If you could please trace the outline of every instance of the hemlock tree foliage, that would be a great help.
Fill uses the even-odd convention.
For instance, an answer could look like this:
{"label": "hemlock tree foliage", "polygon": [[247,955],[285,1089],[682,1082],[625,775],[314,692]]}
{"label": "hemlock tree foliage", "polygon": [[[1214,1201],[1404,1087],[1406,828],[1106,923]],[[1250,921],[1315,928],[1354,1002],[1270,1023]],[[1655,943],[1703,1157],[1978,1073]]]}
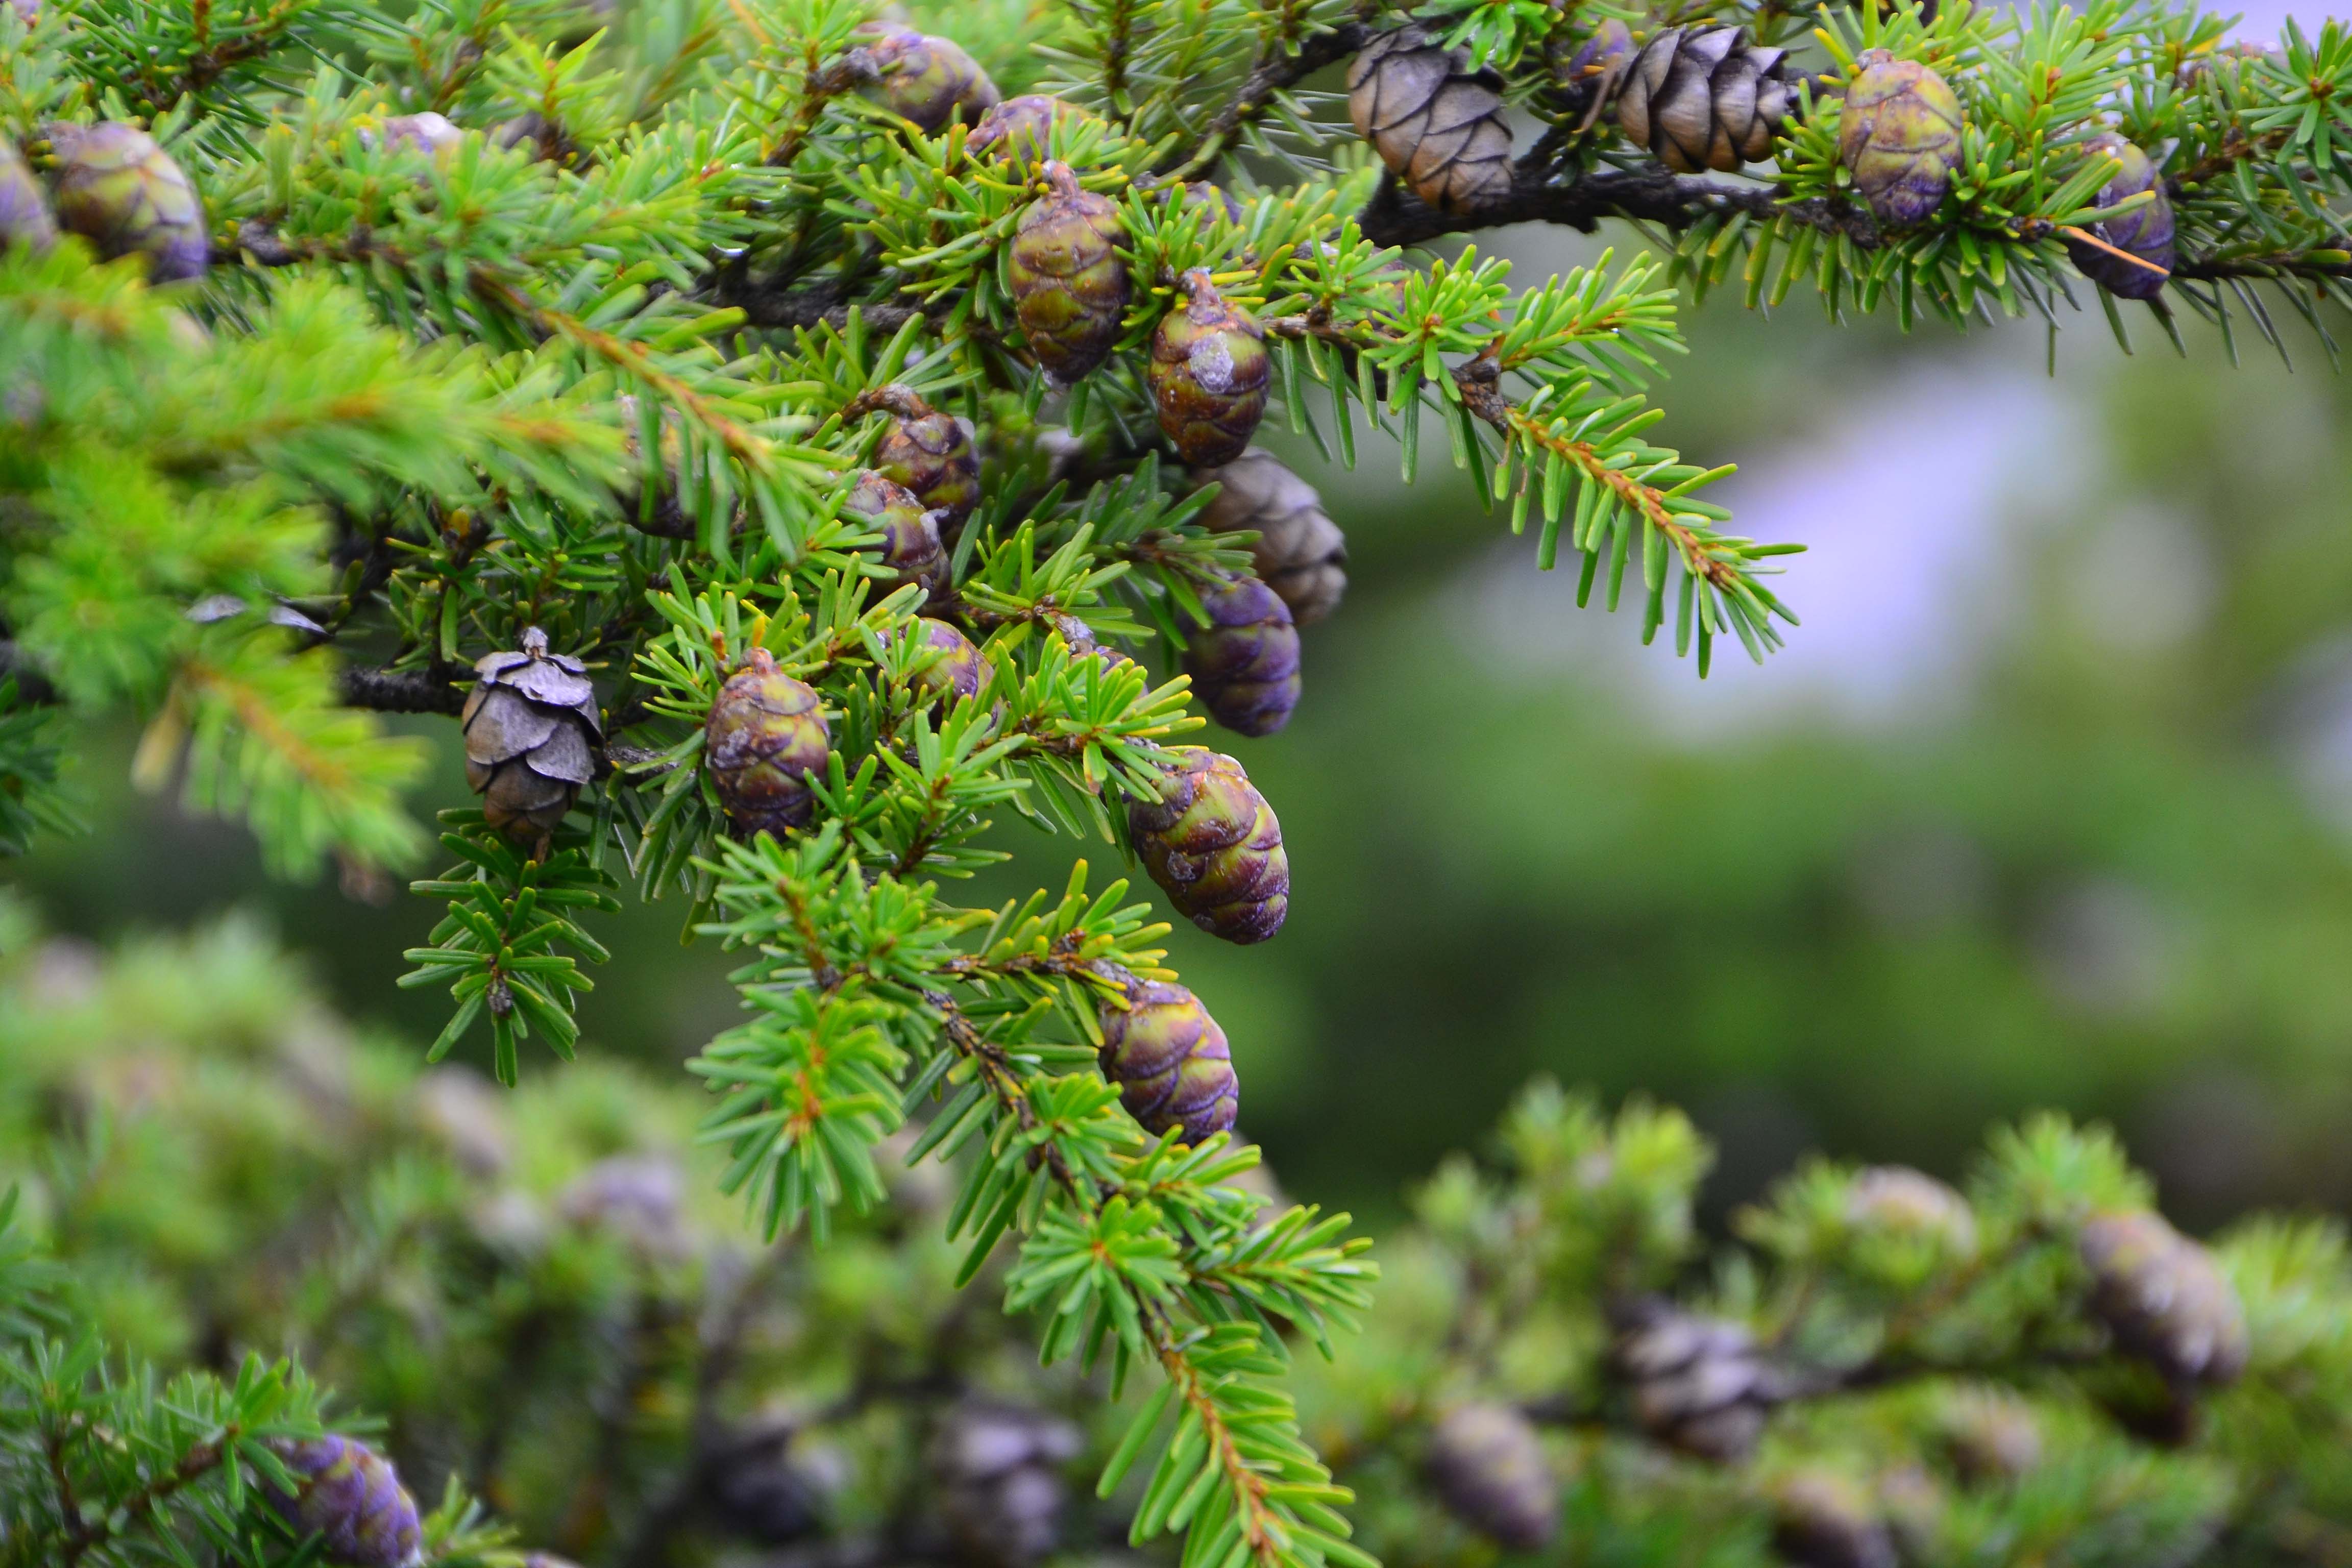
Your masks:
{"label": "hemlock tree foliage", "polygon": [[[0,906],[0,1175],[21,1192],[11,1262],[40,1317],[11,1320],[0,1472],[16,1562],[47,1563],[67,1552],[44,1443],[63,1432],[77,1479],[105,1458],[95,1407],[172,1376],[132,1474],[100,1472],[128,1504],[152,1476],[186,1477],[145,1511],[108,1518],[79,1561],[154,1561],[157,1525],[197,1553],[241,1528],[226,1562],[296,1562],[295,1532],[266,1504],[229,1510],[219,1430],[233,1422],[257,1466],[274,1437],[311,1431],[316,1395],[289,1368],[239,1370],[252,1347],[295,1358],[388,1455],[420,1500],[425,1561],[517,1568],[517,1540],[590,1563],[934,1562],[991,1568],[1107,1554],[1135,1517],[1146,1478],[1086,1495],[1154,1391],[1035,1364],[1045,1318],[986,1310],[1019,1259],[1002,1248],[971,1287],[940,1223],[957,1186],[901,1130],[880,1152],[891,1202],[771,1247],[715,1187],[724,1152],[695,1142],[701,1095],[593,1060],[503,1090],[472,1068],[422,1067],[411,1044],[352,1037],[267,944],[240,925],[101,955]],[[1492,1561],[1498,1548],[1575,1561],[1712,1564],[2308,1560],[2352,1517],[2343,1434],[2352,1263],[2335,1226],[2252,1219],[2216,1244],[2214,1273],[2146,1214],[2147,1188],[2105,1136],[2045,1121],[1997,1135],[1964,1195],[1914,1172],[1808,1169],[1737,1223],[1743,1247],[1703,1259],[1690,1204],[1707,1151],[1679,1115],[1631,1105],[1613,1118],[1539,1084],[1507,1116],[1492,1163],[1451,1162],[1422,1188],[1363,1331],[1294,1360],[1305,1423],[1358,1501],[1356,1541],[1388,1563]]]}
{"label": "hemlock tree foliage", "polygon": [[[607,1561],[673,1562],[708,1520],[769,1541],[825,1535],[815,1484],[788,1461],[802,1431],[896,1411],[898,1458],[929,1424],[935,1542],[902,1531],[913,1482],[870,1481],[866,1552],[1031,1561],[1085,1435],[1025,1407],[979,1404],[980,1363],[1016,1339],[1081,1409],[1118,1408],[1088,1458],[1135,1543],[1177,1536],[1187,1565],[1370,1563],[1334,1468],[1380,1479],[1370,1544],[1397,1561],[1474,1551],[1412,1511],[1426,1496],[1512,1549],[1575,1538],[1635,1561],[1738,1555],[1762,1531],[1806,1562],[2341,1555],[2345,1258],[2331,1232],[2260,1227],[2217,1258],[2168,1228],[2111,1145],[2052,1123],[2001,1141],[1969,1200],[1903,1171],[1806,1173],[1696,1285],[1688,1200],[1704,1156],[1680,1121],[1533,1097],[1512,1121],[1506,1178],[1449,1171],[1430,1188],[1412,1291],[1452,1281],[1444,1324],[1307,1374],[1332,1452],[1309,1444],[1288,1381],[1364,1319],[1375,1270],[1341,1218],[1268,1202],[1232,1136],[1248,1055],[1162,962],[1152,910],[1115,871],[1131,859],[1186,919],[1243,943],[1279,931],[1290,885],[1276,816],[1234,760],[1179,741],[1208,718],[1245,736],[1279,731],[1302,695],[1298,626],[1339,602],[1344,546],[1307,485],[1248,443],[1270,413],[1349,462],[1363,432],[1393,434],[1410,480],[1430,428],[1516,530],[1706,668],[1727,636],[1761,659],[1796,619],[1767,582],[1784,546],[1734,536],[1704,468],[1645,439],[1679,288],[1945,319],[2198,314],[2277,343],[2290,308],[2321,341],[2352,262],[2341,241],[2352,32],[2225,47],[2221,19],[2172,5],[1828,7],[987,0],[918,17],[850,0],[645,0],[645,4],[13,1],[0,9],[1,837],[71,828],[59,766],[88,724],[137,714],[141,775],[249,822],[275,867],[373,879],[432,852],[400,802],[422,759],[376,712],[454,719],[480,805],[441,813],[438,924],[412,978],[453,998],[431,1058],[474,1054],[512,1088],[533,1040],[569,1058],[600,912],[628,889],[740,952],[745,1019],[697,1058],[713,1186],[747,1207],[761,1247],[726,1265],[678,1240],[670,1167],[622,1159],[671,1101],[573,1068],[516,1091],[546,1145],[519,1186],[489,1148],[408,1149],[394,1068],[314,1082],[301,1066],[127,1055],[102,1089],[25,996],[14,1114],[64,1130],[32,1187],[46,1248],[7,1254],[0,1550],[24,1562],[500,1561],[468,1485],[550,1543]],[[1631,224],[1650,248],[1519,291],[1502,263],[1419,247],[1504,223]],[[949,898],[1006,819],[1103,844],[1026,901],[974,910]],[[388,1416],[446,1500],[427,1519],[369,1444],[327,1429],[289,1346]],[[831,1377],[842,1403],[760,1419],[746,1398]],[[100,1222],[78,1207],[120,1158],[159,1163]],[[804,1294],[773,1365],[741,1348],[793,1291]],[[1012,1316],[979,1328],[960,1289],[988,1274]],[[500,1117],[443,1078],[441,1121]],[[561,1245],[529,1195],[561,1191]]]}

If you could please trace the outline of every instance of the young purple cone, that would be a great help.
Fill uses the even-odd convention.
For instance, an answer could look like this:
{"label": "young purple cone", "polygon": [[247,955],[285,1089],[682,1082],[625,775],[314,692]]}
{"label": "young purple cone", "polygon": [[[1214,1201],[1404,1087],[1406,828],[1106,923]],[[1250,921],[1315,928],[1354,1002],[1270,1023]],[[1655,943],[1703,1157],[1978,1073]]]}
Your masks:
{"label": "young purple cone", "polygon": [[808,778],[824,771],[831,736],[814,689],[782,673],[766,649],[753,648],[743,668],[725,683],[712,704],[707,722],[705,764],[723,806],[738,832],[747,838],[762,830],[779,836],[807,822],[814,803]]}
{"label": "young purple cone", "polygon": [[1044,171],[1053,193],[1032,205],[1019,220],[1007,260],[1007,273],[1018,320],[1033,356],[1062,384],[1073,384],[1098,367],[1113,350],[1132,290],[1129,272],[1116,247],[1125,237],[1115,203],[1082,189],[1068,164],[1048,160]]}
{"label": "young purple cone", "polygon": [[1216,468],[1234,461],[1245,449],[1266,408],[1271,372],[1261,327],[1250,313],[1226,304],[1204,270],[1196,268],[1185,274],[1186,304],[1165,314],[1153,336],[1149,376],[1160,427],[1186,463]]}
{"label": "young purple cone", "polygon": [[301,1534],[320,1536],[323,1561],[345,1568],[406,1568],[417,1556],[422,1533],[416,1505],[399,1482],[393,1464],[362,1443],[337,1434],[316,1439],[276,1442],[271,1447],[299,1483],[292,1495],[270,1487],[270,1500],[289,1526]]}
{"label": "young purple cone", "polygon": [[2040,1424],[2029,1404],[2003,1389],[1960,1389],[1950,1395],[1937,1422],[1942,1450],[1963,1481],[1976,1486],[2014,1482],[2037,1467],[2042,1458],[2043,1442]]}
{"label": "young purple cone", "polygon": [[1241,202],[1224,188],[1208,181],[1192,181],[1169,188],[1170,194],[1181,208],[1202,205],[1237,226],[1244,221],[1245,211]]}
{"label": "young purple cone", "polygon": [[1564,39],[1546,46],[1553,79],[1579,114],[1578,131],[1589,130],[1613,99],[1633,63],[1636,50],[1630,30],[1621,19],[1603,17],[1591,35],[1571,47]]}
{"label": "young purple cone", "polygon": [[2120,298],[2141,300],[2155,299],[2162,291],[2174,261],[2175,218],[2162,178],[2147,152],[2113,132],[2101,132],[2084,143],[2085,156],[2115,158],[2120,166],[2099,195],[2098,206],[2111,206],[2145,193],[2152,193],[2151,200],[2138,209],[2091,225],[2091,233],[2114,249],[2108,251],[2070,234],[2063,236],[2072,260],[2083,275]]}
{"label": "young purple cone", "polygon": [[1839,160],[1852,174],[1854,187],[1882,223],[1899,227],[1920,223],[1941,204],[1960,158],[1961,110],[1955,93],[1937,73],[1920,62],[1897,59],[1875,48],[1858,57],[1859,69],[1846,89],[1839,128]]}
{"label": "young purple cone", "polygon": [[417,113],[389,118],[383,121],[381,129],[386,146],[393,148],[413,148],[436,157],[461,143],[463,133],[457,125],[437,112],[423,111]]}
{"label": "young purple cone", "polygon": [[863,89],[865,97],[913,123],[926,134],[939,132],[961,110],[968,125],[1000,101],[1001,93],[984,70],[955,42],[880,20],[860,25],[855,34],[877,68],[877,79]]}
{"label": "young purple cone", "polygon": [[1360,135],[1370,141],[1383,161],[1427,205],[1452,213],[1469,213],[1509,195],[1512,138],[1499,95],[1500,79],[1492,71],[1467,72],[1465,53],[1443,47],[1420,24],[1410,23],[1377,37],[1357,56],[1347,75],[1350,117]]}
{"label": "young purple cone", "polygon": [[1324,617],[1339,605],[1347,586],[1345,536],[1322,507],[1317,491],[1271,454],[1254,447],[1223,468],[1194,469],[1191,477],[1195,485],[1218,484],[1221,491],[1201,516],[1202,524],[1216,533],[1247,531],[1259,534],[1253,550],[1255,574],[1281,597],[1301,626]]}
{"label": "young purple cone", "polygon": [[1786,50],[1748,45],[1744,30],[1735,27],[1668,27],[1654,35],[1631,64],[1619,101],[1619,124],[1624,134],[1678,173],[1695,174],[1706,169],[1732,172],[1769,156],[1773,132],[1787,112],[1791,94],[1786,77]]}
{"label": "young purple cone", "polygon": [[1898,1166],[1875,1166],[1858,1172],[1849,1193],[1846,1217],[1856,1228],[1905,1237],[1929,1245],[1935,1251],[1955,1259],[1971,1257],[1977,1249],[1978,1231],[1974,1215],[1964,1198],[1948,1184],[1914,1169]]}
{"label": "young purple cone", "polygon": [[39,183],[14,143],[0,137],[0,255],[22,243],[36,251],[47,250],[54,241],[57,229]]}
{"label": "young purple cone", "polygon": [[844,515],[882,533],[881,543],[864,547],[864,553],[877,556],[882,564],[896,574],[891,589],[911,583],[920,584],[928,594],[937,589],[946,574],[949,563],[934,513],[926,510],[914,493],[875,469],[860,470],[843,505]]}
{"label": "young purple cone", "polygon": [[940,658],[924,668],[915,679],[932,696],[950,703],[976,696],[992,681],[994,672],[989,661],[961,630],[945,621],[922,616],[914,622],[924,645],[940,655]]}
{"label": "young purple cone", "polygon": [[1234,576],[1202,591],[1200,600],[1210,619],[1189,633],[1183,666],[1210,716],[1223,726],[1246,737],[1263,736],[1282,729],[1295,709],[1300,690],[1298,637],[1288,607],[1271,589],[1253,576]]}
{"label": "young purple cone", "polygon": [[1127,987],[1124,1007],[1108,1002],[1102,1009],[1100,1065],[1105,1077],[1120,1087],[1122,1105],[1154,1137],[1180,1128],[1186,1142],[1197,1143],[1214,1133],[1232,1130],[1237,1114],[1238,1085],[1225,1034],[1189,989],[1174,984],[1134,980]]}
{"label": "young purple cone", "polygon": [[1085,110],[1051,95],[1031,94],[1003,100],[987,110],[966,141],[965,149],[971,155],[1036,162],[1048,157],[1052,128],[1057,121],[1073,117],[1091,118]]}
{"label": "young purple cone", "polygon": [[1799,1470],[1783,1478],[1773,1489],[1773,1547],[1787,1561],[1802,1568],[1899,1568],[1900,1560],[1894,1537],[1876,1499],[1861,1483],[1834,1471],[1817,1468]]}
{"label": "young purple cone", "polygon": [[1179,910],[1204,931],[1241,945],[1265,941],[1279,930],[1286,914],[1291,881],[1277,817],[1235,759],[1197,747],[1171,748],[1161,798],[1130,804],[1129,826],[1139,860]]}
{"label": "young purple cone", "polygon": [[550,653],[545,634],[536,626],[525,628],[520,650],[493,653],[477,661],[478,682],[460,712],[468,784],[482,797],[488,824],[520,844],[542,839],[560,825],[593,772],[593,754],[604,739],[593,689],[579,659]]}
{"label": "young purple cone", "polygon": [[2147,1362],[2174,1384],[2231,1383],[2243,1372],[2250,1350],[2246,1320],[2237,1295],[2205,1247],[2179,1233],[2161,1215],[2149,1211],[2117,1211],[2095,1215],[2081,1227],[2078,1250],[2092,1277],[2091,1308],[2110,1328],[2119,1347]]}
{"label": "young purple cone", "polygon": [[942,540],[952,540],[979,503],[982,494],[979,460],[968,425],[909,395],[896,420],[877,448],[873,464],[877,472],[912,493],[924,508],[940,514],[936,524]]}
{"label": "young purple cone", "polygon": [[1546,1460],[1536,1429],[1518,1411],[1502,1404],[1475,1403],[1456,1406],[1436,1425],[1425,1461],[1431,1482],[1446,1509],[1468,1525],[1510,1551],[1533,1551],[1547,1544],[1558,1530],[1559,1487]]}
{"label": "young purple cone", "polygon": [[200,277],[208,264],[208,245],[202,205],[183,171],[149,135],[128,123],[109,121],[91,126],[51,124],[47,131],[57,158],[56,208],[60,226],[90,240],[108,258],[138,253],[147,257],[151,279],[161,284]]}

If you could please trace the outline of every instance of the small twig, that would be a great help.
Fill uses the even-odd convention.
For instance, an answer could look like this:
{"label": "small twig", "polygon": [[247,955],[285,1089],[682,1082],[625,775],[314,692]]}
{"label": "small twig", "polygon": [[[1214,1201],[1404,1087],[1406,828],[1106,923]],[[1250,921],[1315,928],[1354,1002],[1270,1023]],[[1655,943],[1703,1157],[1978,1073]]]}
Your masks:
{"label": "small twig", "polygon": [[1603,218],[1618,217],[1680,230],[1709,216],[1742,213],[1757,218],[1792,216],[1823,231],[1843,235],[1859,248],[1874,249],[1883,242],[1874,222],[1861,208],[1820,198],[1787,202],[1766,184],[1735,184],[1702,177],[1675,175],[1660,165],[1595,173],[1561,184],[1557,167],[1523,159],[1515,168],[1512,190],[1503,198],[1468,213],[1449,213],[1429,206],[1391,178],[1386,181],[1357,217],[1364,236],[1376,245],[1420,245],[1444,236],[1523,223],[1553,223],[1591,234]]}
{"label": "small twig", "polygon": [[345,706],[386,712],[459,714],[466,698],[466,689],[452,682],[446,673],[439,669],[425,671],[398,671],[381,668],[346,667],[337,674],[341,698]]}
{"label": "small twig", "polygon": [[[217,1467],[241,1429],[231,1425],[217,1438],[192,1447],[168,1471],[141,1486],[100,1521],[91,1524],[82,1524],[78,1509],[70,1518],[71,1534],[60,1561],[61,1568],[73,1568],[91,1548],[118,1538],[131,1522],[144,1521],[159,1504]],[[62,1452],[53,1445],[51,1452],[57,1478],[66,1498],[72,1495],[62,1465]]]}
{"label": "small twig", "polygon": [[1213,171],[1241,128],[1257,118],[1277,95],[1319,69],[1360,51],[1375,31],[1363,22],[1349,22],[1301,41],[1295,52],[1258,58],[1236,94],[1211,121],[1208,133],[1197,151],[1179,166],[1161,171],[1177,182],[1199,178]]}

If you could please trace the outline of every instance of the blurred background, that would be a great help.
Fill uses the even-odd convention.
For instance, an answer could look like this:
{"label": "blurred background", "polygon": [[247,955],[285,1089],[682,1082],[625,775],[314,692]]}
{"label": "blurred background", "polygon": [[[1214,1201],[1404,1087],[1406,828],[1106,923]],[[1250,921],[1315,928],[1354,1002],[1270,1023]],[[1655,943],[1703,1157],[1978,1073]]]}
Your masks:
{"label": "blurred background", "polygon": [[[2342,1206],[2352,1184],[2352,389],[2305,334],[2291,371],[2263,343],[2193,331],[2185,361],[2143,315],[2127,358],[2095,312],[2069,322],[2054,357],[2039,322],[1904,339],[1878,322],[1832,330],[1805,299],[1767,321],[1722,299],[1687,318],[1692,351],[1660,387],[1666,444],[1742,469],[1720,491],[1746,534],[1806,542],[1781,586],[1805,622],[1766,668],[1731,650],[1705,682],[1666,647],[1640,647],[1637,613],[1577,609],[1573,570],[1543,574],[1431,441],[1420,485],[1398,489],[1393,452],[1369,444],[1349,475],[1286,432],[1272,442],[1318,486],[1350,536],[1352,587],[1339,614],[1307,634],[1307,694],[1287,731],[1257,742],[1213,732],[1261,782],[1283,818],[1297,888],[1281,938],[1244,951],[1180,930],[1173,958],[1231,1031],[1244,1088],[1243,1120],[1294,1193],[1383,1220],[1444,1150],[1474,1144],[1528,1074],[1685,1104],[1723,1150],[1708,1196],[1719,1214],[1811,1149],[1957,1172],[1990,1122],[2046,1104],[2115,1122],[2182,1222],[2202,1226],[2251,1205]],[[245,835],[127,790],[128,733],[80,775],[90,833],[12,869],[55,930],[102,941],[249,910],[300,952],[341,1010],[424,1043],[446,1017],[446,998],[393,985],[439,906],[267,883]],[[615,952],[583,1014],[588,1050],[650,1062],[681,1059],[734,1016],[721,953],[680,943],[676,904],[631,909],[604,931]],[[1018,861],[972,890],[976,903],[1061,881],[1072,854],[1116,858],[1007,826]],[[1598,252],[1575,236],[1511,231],[1490,237],[1527,280]],[[435,724],[442,763],[417,810],[465,800],[453,731]]]}

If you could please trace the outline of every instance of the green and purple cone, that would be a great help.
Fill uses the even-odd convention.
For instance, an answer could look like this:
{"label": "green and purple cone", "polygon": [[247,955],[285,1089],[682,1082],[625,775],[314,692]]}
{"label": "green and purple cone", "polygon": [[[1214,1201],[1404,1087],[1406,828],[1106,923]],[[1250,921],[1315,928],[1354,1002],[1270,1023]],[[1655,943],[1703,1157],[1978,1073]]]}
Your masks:
{"label": "green and purple cone", "polygon": [[2146,300],[2160,295],[2175,259],[2175,218],[2162,177],[2146,151],[2113,132],[2101,132],[2083,144],[2086,156],[2115,157],[2120,166],[2100,193],[2097,205],[2111,206],[2144,193],[2153,193],[2151,201],[2137,209],[2091,226],[2095,237],[2126,255],[2118,256],[2069,235],[2063,237],[2071,258],[2081,274],[2120,298]]}
{"label": "green and purple cone", "polygon": [[56,209],[59,226],[89,240],[108,258],[140,253],[148,258],[151,279],[161,284],[199,277],[208,265],[208,247],[203,208],[184,172],[149,135],[128,123],[110,121],[91,126],[52,124],[47,131],[56,156]]}
{"label": "green and purple cone", "polygon": [[1164,315],[1152,339],[1149,376],[1160,426],[1185,462],[1219,468],[1240,458],[1265,413],[1270,383],[1270,363],[1258,322],[1246,311],[1227,305],[1203,269],[1193,269],[1184,276],[1188,302]]}
{"label": "green and purple cone", "polygon": [[1234,576],[1204,590],[1200,596],[1209,622],[1193,627],[1188,635],[1183,666],[1210,716],[1222,726],[1247,737],[1264,736],[1283,728],[1300,695],[1300,652],[1298,637],[1290,611],[1277,595],[1253,576]]}
{"label": "green and purple cone", "polygon": [[807,822],[814,803],[809,777],[824,773],[831,735],[814,689],[781,672],[765,648],[753,648],[743,668],[726,682],[714,700],[707,721],[705,765],[728,816],[745,838],[763,830],[779,836]]}
{"label": "green and purple cone", "polygon": [[1024,338],[1038,363],[1062,384],[1072,384],[1098,367],[1113,350],[1132,290],[1129,272],[1116,247],[1125,237],[1116,203],[1081,189],[1068,164],[1048,160],[1044,172],[1053,192],[1031,205],[1019,220],[1005,267]]}
{"label": "green and purple cone", "polygon": [[1171,748],[1161,799],[1130,804],[1128,826],[1139,859],[1179,911],[1202,929],[1237,944],[1266,941],[1279,930],[1286,913],[1291,883],[1278,818],[1235,759],[1197,747]]}
{"label": "green and purple cone", "polygon": [[948,563],[936,518],[910,490],[875,469],[860,470],[843,505],[844,516],[884,535],[881,543],[865,546],[862,552],[877,557],[884,567],[895,574],[892,589],[912,583],[922,584],[927,593],[935,592],[946,575]]}
{"label": "green and purple cone", "polygon": [[1882,223],[1899,227],[1920,223],[1942,203],[1960,158],[1961,110],[1955,93],[1935,70],[1917,61],[1897,59],[1875,48],[1858,57],[1859,68],[1845,91],[1839,132],[1839,160],[1852,174],[1854,187]]}
{"label": "green and purple cone", "polygon": [[36,251],[47,250],[54,241],[57,230],[39,182],[13,142],[0,137],[0,254],[21,244]]}
{"label": "green and purple cone", "polygon": [[320,1536],[323,1562],[343,1568],[404,1568],[417,1560],[422,1532],[416,1505],[401,1485],[392,1463],[360,1442],[338,1434],[317,1439],[273,1443],[273,1451],[298,1480],[298,1490],[290,1495],[271,1487],[270,1500],[289,1526],[305,1536]]}
{"label": "green and purple cone", "polygon": [[940,131],[961,110],[965,123],[973,124],[1002,98],[993,81],[959,44],[885,21],[862,24],[855,32],[877,69],[877,79],[863,89],[865,97],[908,121],[927,134]]}
{"label": "green and purple cone", "polygon": [[1232,1130],[1237,1114],[1238,1085],[1225,1034],[1190,990],[1179,984],[1139,980],[1128,984],[1124,1006],[1106,1003],[1099,1018],[1103,1037],[1099,1061],[1106,1079],[1120,1087],[1122,1105],[1154,1137],[1180,1128],[1185,1142],[1196,1144],[1214,1133]]}
{"label": "green and purple cone", "polygon": [[559,826],[594,771],[594,753],[604,738],[593,689],[579,659],[550,653],[545,634],[534,626],[523,631],[520,650],[492,653],[477,661],[478,682],[460,712],[468,784],[482,797],[488,825],[520,844],[542,838]]}
{"label": "green and purple cone", "polygon": [[940,655],[939,659],[924,668],[915,679],[921,688],[941,700],[952,702],[976,696],[993,680],[993,668],[963,631],[945,621],[920,616],[912,625],[919,629],[923,645]]}
{"label": "green and purple cone", "polygon": [[1534,1551],[1547,1544],[1558,1531],[1559,1485],[1545,1458],[1538,1436],[1528,1419],[1508,1405],[1474,1403],[1457,1406],[1440,1420],[1432,1435],[1425,1465],[1433,1487],[1447,1510],[1472,1528],[1512,1552]]}
{"label": "green and purple cone", "polygon": [[1075,117],[1091,118],[1085,110],[1051,95],[1032,94],[1002,100],[985,112],[965,142],[966,151],[972,155],[1037,163],[1051,155],[1051,129],[1056,122]]}
{"label": "green and purple cone", "polygon": [[2205,1247],[2175,1230],[2159,1214],[2138,1210],[2101,1213],[2084,1223],[2079,1238],[2080,1255],[2092,1278],[2091,1309],[2107,1324],[2119,1348],[2147,1362],[2173,1384],[2227,1384],[2243,1373],[2250,1349],[2246,1320],[2237,1295]]}
{"label": "green and purple cone", "polygon": [[878,445],[873,460],[876,470],[913,494],[925,509],[940,513],[936,524],[942,539],[951,541],[978,505],[982,495],[979,460],[969,426],[956,417],[918,403],[922,411],[911,417],[898,417]]}

